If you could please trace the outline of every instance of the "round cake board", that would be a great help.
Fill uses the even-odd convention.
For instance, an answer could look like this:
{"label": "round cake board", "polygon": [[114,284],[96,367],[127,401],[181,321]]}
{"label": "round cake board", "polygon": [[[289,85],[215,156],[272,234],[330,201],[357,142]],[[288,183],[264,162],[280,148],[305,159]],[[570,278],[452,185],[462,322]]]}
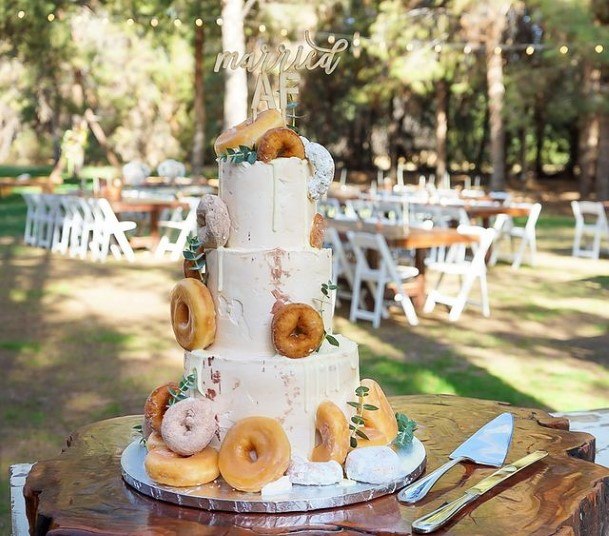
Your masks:
{"label": "round cake board", "polygon": [[381,496],[393,493],[417,479],[424,472],[426,461],[425,446],[415,437],[409,447],[397,451],[400,458],[402,473],[399,478],[383,484],[373,484],[344,480],[340,484],[325,486],[313,486],[293,485],[291,491],[280,494],[263,496],[259,493],[248,493],[235,490],[220,478],[211,483],[195,487],[181,488],[160,485],[149,478],[144,467],[146,448],[137,440],[128,445],[121,457],[122,474],[125,481],[137,491],[155,499],[183,506],[240,513],[250,512],[263,513],[276,513],[299,512],[339,507],[371,500]]}

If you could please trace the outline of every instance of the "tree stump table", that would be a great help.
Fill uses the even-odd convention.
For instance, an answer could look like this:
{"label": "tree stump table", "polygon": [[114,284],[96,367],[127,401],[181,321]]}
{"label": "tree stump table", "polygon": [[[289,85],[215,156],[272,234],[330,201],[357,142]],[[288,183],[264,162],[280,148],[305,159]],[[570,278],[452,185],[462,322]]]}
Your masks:
{"label": "tree stump table", "polygon": [[[209,535],[227,534],[248,535],[298,533],[355,535],[370,534],[409,535],[413,520],[451,500],[495,470],[468,463],[459,464],[440,480],[425,499],[415,506],[401,505],[394,494],[346,508],[291,514],[237,514],[201,510],[160,502],[138,493],[123,482],[120,471],[121,452],[136,436],[132,427],[141,421],[141,416],[129,416],[99,422],[80,429],[68,439],[67,448],[55,459],[36,463],[27,479],[24,490],[28,520],[33,534],[68,535],[184,534]],[[418,423],[417,435],[427,449],[427,471],[433,470],[447,460],[448,454],[481,426],[502,412],[511,411],[515,418],[514,434],[506,461],[511,462],[537,449],[547,450],[550,455],[497,487],[464,510],[437,534],[477,536],[526,535],[582,535],[599,536],[609,533],[609,469],[594,464],[595,441],[592,435],[568,431],[568,422],[539,410],[512,407],[504,403],[440,395],[394,397],[390,399],[396,410],[406,413]]]}

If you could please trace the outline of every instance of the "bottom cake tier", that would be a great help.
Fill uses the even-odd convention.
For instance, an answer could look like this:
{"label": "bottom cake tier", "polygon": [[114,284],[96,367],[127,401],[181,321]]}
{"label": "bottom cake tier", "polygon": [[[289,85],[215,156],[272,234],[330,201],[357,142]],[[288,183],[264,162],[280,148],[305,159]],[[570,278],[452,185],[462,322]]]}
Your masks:
{"label": "bottom cake tier", "polygon": [[278,419],[288,436],[294,453],[309,457],[316,443],[315,417],[318,405],[325,400],[333,401],[347,416],[351,415],[347,402],[355,400],[355,390],[359,384],[359,359],[357,344],[343,336],[336,336],[340,346],[336,347],[325,342],[318,352],[304,358],[292,359],[279,355],[259,357],[255,356],[223,354],[218,351],[197,350],[185,353],[185,374],[196,373],[197,389],[195,396],[202,396],[212,401],[218,420],[218,433],[212,444],[218,446],[228,431],[237,421],[250,416],[264,416]]}

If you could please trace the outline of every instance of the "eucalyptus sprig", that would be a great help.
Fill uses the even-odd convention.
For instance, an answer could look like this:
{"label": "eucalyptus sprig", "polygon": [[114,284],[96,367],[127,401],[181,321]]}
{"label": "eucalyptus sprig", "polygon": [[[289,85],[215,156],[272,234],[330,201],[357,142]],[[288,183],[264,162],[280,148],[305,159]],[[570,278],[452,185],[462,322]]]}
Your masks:
{"label": "eucalyptus sprig", "polygon": [[379,409],[377,406],[365,403],[365,399],[369,394],[369,387],[359,385],[355,390],[355,393],[358,398],[358,402],[350,401],[346,403],[356,409],[356,413],[351,418],[351,423],[349,424],[350,434],[350,444],[351,448],[356,448],[358,443],[358,437],[367,440],[369,439],[363,430],[365,422],[363,416],[364,410],[369,411],[375,411]]}
{"label": "eucalyptus sprig", "polygon": [[194,236],[189,236],[187,240],[187,246],[185,250],[183,250],[183,257],[188,261],[192,262],[192,269],[198,270],[202,280],[204,280],[203,274],[206,270],[206,258],[205,251],[202,250],[200,241],[196,235]]}
{"label": "eucalyptus sprig", "polygon": [[[326,299],[317,299],[320,305],[319,309],[319,313],[323,314],[324,309],[324,305],[330,305],[330,291],[337,289],[337,285],[333,284],[331,280],[327,280],[329,282],[321,284],[321,292]],[[332,335],[328,333],[324,329],[324,337],[330,345],[338,347],[339,345],[338,340]]]}
{"label": "eucalyptus sprig", "polygon": [[329,281],[326,283],[322,283],[321,287],[321,291],[324,296],[329,299],[330,298],[329,291],[332,291],[337,289],[338,288],[336,284],[333,284],[331,280],[327,280]]}
{"label": "eucalyptus sprig", "polygon": [[397,447],[403,448],[408,446],[412,443],[417,425],[415,421],[410,419],[405,414],[397,412],[395,415],[398,426],[398,433],[393,442]]}
{"label": "eucalyptus sprig", "polygon": [[178,385],[178,389],[176,390],[170,388],[169,391],[171,397],[168,403],[168,407],[184,399],[188,398],[188,392],[192,390],[196,387],[196,372],[193,371],[192,373],[186,376],[183,376]]}
{"label": "eucalyptus sprig", "polygon": [[143,427],[141,424],[137,424],[132,427],[133,430],[137,433],[141,435],[140,444],[144,446],[146,446],[146,440],[144,436]]}
{"label": "eucalyptus sprig", "polygon": [[257,152],[251,148],[244,145],[240,145],[238,149],[232,148],[227,148],[226,152],[220,155],[219,159],[223,161],[229,161],[235,164],[239,164],[244,162],[248,162],[250,164],[254,164],[257,159]]}

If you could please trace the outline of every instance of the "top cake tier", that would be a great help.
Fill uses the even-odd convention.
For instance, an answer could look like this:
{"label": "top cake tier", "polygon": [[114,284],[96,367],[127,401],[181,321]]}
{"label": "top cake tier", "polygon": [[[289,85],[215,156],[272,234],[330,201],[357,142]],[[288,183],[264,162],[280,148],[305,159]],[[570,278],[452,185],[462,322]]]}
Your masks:
{"label": "top cake tier", "polygon": [[311,174],[308,160],[292,157],[290,158],[278,158],[269,163],[260,162],[235,164],[229,162],[219,161],[219,196],[226,203],[231,220],[229,238],[225,247],[250,249],[255,248],[301,248],[306,249],[310,248],[310,234],[312,223],[316,210],[316,203],[309,198],[307,189]]}

